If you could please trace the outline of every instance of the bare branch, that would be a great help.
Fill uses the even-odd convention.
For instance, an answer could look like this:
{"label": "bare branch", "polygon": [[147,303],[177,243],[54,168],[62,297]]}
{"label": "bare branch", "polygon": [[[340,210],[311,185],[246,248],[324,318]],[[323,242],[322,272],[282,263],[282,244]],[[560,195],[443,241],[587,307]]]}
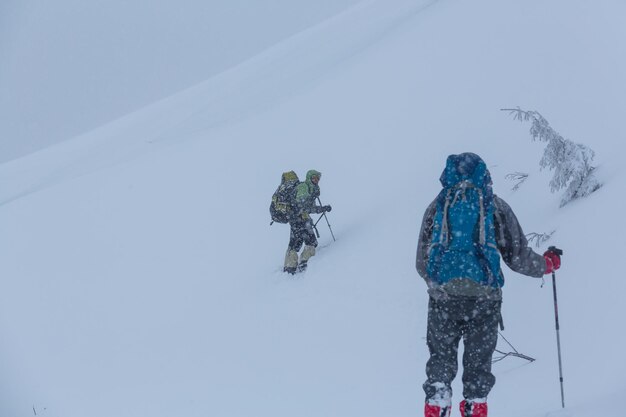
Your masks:
{"label": "bare branch", "polygon": [[552,232],[548,233],[538,233],[532,232],[526,235],[528,242],[532,244],[534,241],[536,247],[539,247],[546,242],[552,237],[555,232],[554,229]]}
{"label": "bare branch", "polygon": [[528,173],[515,172],[515,173],[508,174],[504,177],[508,180],[512,181],[516,181],[512,189],[512,191],[517,191],[520,187],[527,179],[529,175]]}

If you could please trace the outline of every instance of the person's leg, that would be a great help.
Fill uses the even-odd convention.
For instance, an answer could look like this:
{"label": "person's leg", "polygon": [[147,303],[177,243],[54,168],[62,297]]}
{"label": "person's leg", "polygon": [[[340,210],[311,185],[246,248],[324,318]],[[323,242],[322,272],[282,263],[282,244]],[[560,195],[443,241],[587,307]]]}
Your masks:
{"label": "person's leg", "polygon": [[491,371],[492,357],[496,347],[498,336],[498,324],[500,320],[501,301],[479,300],[471,310],[463,337],[464,343],[463,370],[463,395],[465,399],[461,405],[463,416],[482,417],[487,417],[487,397],[495,383],[495,377]]}
{"label": "person's leg", "polygon": [[313,228],[313,224],[311,220],[308,220],[304,225],[302,236],[304,244],[304,248],[300,256],[300,259],[298,265],[298,271],[304,271],[307,267],[308,261],[311,257],[315,255],[316,251],[316,247],[318,244],[316,236]]}
{"label": "person's leg", "polygon": [[452,393],[451,384],[457,373],[458,365],[458,346],[462,333],[462,324],[458,319],[456,302],[451,300],[439,301],[430,298],[429,302],[427,332],[427,342],[430,354],[426,367],[427,379],[423,386],[426,395],[425,416],[429,417],[436,415],[437,417],[449,415],[451,404]]}
{"label": "person's leg", "polygon": [[304,241],[303,234],[304,228],[304,224],[299,222],[290,222],[290,238],[287,250],[285,257],[284,268],[284,272],[287,272],[293,274],[295,273],[298,265],[298,253]]}

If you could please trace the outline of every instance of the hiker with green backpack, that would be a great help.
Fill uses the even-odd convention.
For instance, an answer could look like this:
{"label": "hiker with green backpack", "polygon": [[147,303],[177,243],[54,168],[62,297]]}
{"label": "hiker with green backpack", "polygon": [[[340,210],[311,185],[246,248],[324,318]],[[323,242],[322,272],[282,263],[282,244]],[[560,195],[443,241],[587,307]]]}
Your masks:
{"label": "hiker with green backpack", "polygon": [[[292,274],[305,271],[310,258],[316,254],[317,240],[313,222],[310,216],[311,213],[323,213],[332,211],[331,205],[316,205],[320,194],[319,182],[321,178],[321,172],[314,170],[308,170],[305,182],[300,182],[295,172],[290,171],[283,174],[281,184],[273,195],[270,207],[270,212],[273,221],[290,224],[290,238],[285,258],[283,271]],[[298,254],[304,243],[304,248],[301,254]]]}
{"label": "hiker with green backpack", "polygon": [[500,257],[515,272],[538,278],[559,268],[561,262],[558,249],[550,249],[542,256],[531,249],[516,217],[509,205],[493,193],[490,174],[483,160],[474,153],[450,155],[440,179],[443,189],[427,209],[422,222],[416,257],[416,269],[426,282],[429,296],[427,331],[427,341],[430,357],[426,365],[427,379],[423,386],[426,395],[424,417],[450,417],[452,394],[451,384],[456,375],[458,365],[457,352],[460,339],[464,340],[463,371],[463,400],[460,404],[461,417],[487,417],[487,397],[495,382],[491,369],[492,356],[496,347],[501,316],[502,288],[504,279],[500,265]]}

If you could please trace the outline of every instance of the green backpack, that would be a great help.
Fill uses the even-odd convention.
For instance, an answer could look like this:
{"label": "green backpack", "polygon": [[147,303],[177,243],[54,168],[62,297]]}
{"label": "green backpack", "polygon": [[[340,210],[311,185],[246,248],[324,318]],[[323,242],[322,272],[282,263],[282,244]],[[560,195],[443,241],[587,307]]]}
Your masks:
{"label": "green backpack", "polygon": [[281,182],[272,197],[270,207],[270,213],[272,221],[270,224],[274,222],[281,223],[288,223],[289,219],[295,214],[295,200],[296,188],[300,183],[297,174],[293,171],[283,172],[281,179]]}

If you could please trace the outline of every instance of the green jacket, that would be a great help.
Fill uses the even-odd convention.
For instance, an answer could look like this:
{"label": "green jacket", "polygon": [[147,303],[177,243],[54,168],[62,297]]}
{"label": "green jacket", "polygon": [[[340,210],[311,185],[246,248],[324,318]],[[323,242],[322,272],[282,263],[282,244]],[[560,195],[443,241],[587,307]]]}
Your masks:
{"label": "green jacket", "polygon": [[298,185],[296,189],[296,203],[299,213],[304,220],[308,219],[310,213],[322,213],[322,207],[316,204],[316,200],[320,194],[320,187],[312,183],[311,178],[315,176],[321,178],[321,172],[314,170],[309,170],[306,175],[306,180]]}

